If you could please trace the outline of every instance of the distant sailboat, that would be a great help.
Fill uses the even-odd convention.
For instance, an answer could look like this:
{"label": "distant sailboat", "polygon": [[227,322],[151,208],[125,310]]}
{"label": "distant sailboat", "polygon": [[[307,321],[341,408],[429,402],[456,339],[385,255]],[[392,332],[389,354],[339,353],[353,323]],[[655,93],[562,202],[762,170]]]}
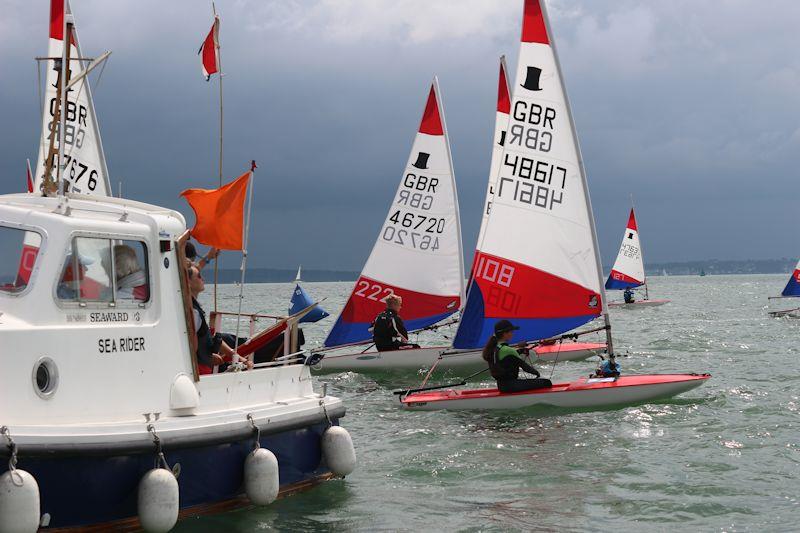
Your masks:
{"label": "distant sailboat", "polygon": [[702,277],[706,276],[706,273],[704,269],[701,269],[700,273],[698,274]]}
{"label": "distant sailboat", "polygon": [[[292,296],[288,313],[292,315],[307,308],[315,303],[315,302],[309,295],[301,285],[301,267],[299,265],[295,280],[295,286]],[[328,312],[318,305],[301,318],[299,322],[313,323],[321,320],[329,316]]]}
{"label": "distant sailboat", "polygon": [[609,307],[634,307],[657,306],[665,304],[670,300],[663,299],[653,300],[649,299],[649,293],[643,260],[643,255],[640,243],[638,227],[634,209],[632,206],[616,261],[605,284],[606,290],[622,290],[631,289],[643,286],[645,290],[645,299],[631,302],[615,302],[609,303]]}
{"label": "distant sailboat", "polygon": [[[780,296],[776,296],[768,298],[771,300],[787,298],[795,298],[800,297],[800,262],[799,260]],[[783,317],[800,318],[800,307],[795,307],[790,309],[768,312],[769,316],[774,317]]]}

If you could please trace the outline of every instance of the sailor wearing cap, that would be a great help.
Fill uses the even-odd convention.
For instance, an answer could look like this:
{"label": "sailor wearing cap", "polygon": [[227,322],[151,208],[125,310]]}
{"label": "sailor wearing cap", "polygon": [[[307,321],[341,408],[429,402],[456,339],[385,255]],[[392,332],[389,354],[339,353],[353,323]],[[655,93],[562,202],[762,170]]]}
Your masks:
{"label": "sailor wearing cap", "polygon": [[[522,358],[530,352],[527,348],[515,349],[509,345],[515,330],[521,329],[507,320],[499,320],[494,327],[494,334],[489,340],[483,350],[483,357],[488,363],[492,377],[496,379],[499,391],[504,393],[517,392],[553,386],[550,380],[540,378],[540,373]],[[536,376],[536,379],[519,379],[519,369]]]}

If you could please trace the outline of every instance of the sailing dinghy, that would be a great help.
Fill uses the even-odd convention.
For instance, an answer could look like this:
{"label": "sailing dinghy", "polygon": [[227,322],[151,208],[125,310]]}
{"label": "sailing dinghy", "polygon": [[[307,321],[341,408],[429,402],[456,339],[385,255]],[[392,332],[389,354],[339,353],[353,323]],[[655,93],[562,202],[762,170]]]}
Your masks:
{"label": "sailing dinghy", "polygon": [[403,297],[402,317],[409,332],[432,327],[459,311],[463,298],[464,272],[458,204],[452,161],[438,83],[434,78],[419,127],[400,183],[371,253],[343,309],[324,343],[325,350],[344,348],[326,354],[318,366],[322,370],[356,370],[365,365],[374,367],[373,362],[389,361],[388,366],[392,368],[409,364],[418,367],[432,364],[442,349],[437,347],[378,352],[371,346],[372,338],[371,325],[376,316],[385,309],[384,299],[391,294]]}
{"label": "sailing dinghy", "polygon": [[632,207],[616,260],[605,285],[606,290],[622,290],[631,289],[644,286],[645,292],[645,299],[631,302],[610,302],[608,307],[621,307],[630,308],[651,307],[663,305],[671,301],[664,299],[650,299],[649,294],[643,260],[643,256],[634,208]]}
{"label": "sailing dinghy", "polygon": [[[795,298],[800,297],[800,262],[799,260],[780,296],[775,296],[768,298],[771,300],[789,298]],[[800,307],[795,306],[794,308],[784,310],[772,311],[767,314],[771,317],[779,317],[800,318]]]}
{"label": "sailing dinghy", "polygon": [[[478,349],[486,343],[497,321],[507,319],[519,328],[515,341],[531,342],[561,334],[601,316],[605,323],[609,356],[613,359],[609,317],[604,305],[602,270],[587,183],[568,102],[544,7],[539,0],[525,0],[517,79],[497,187],[455,341],[456,348]],[[446,389],[449,385],[398,391],[400,405],[409,409],[504,409],[543,405],[585,408],[645,401],[680,394],[703,383],[709,375],[661,375],[655,374],[592,379],[583,378],[541,389],[514,393],[501,393],[495,387],[469,390]]]}
{"label": "sailing dinghy", "polygon": [[[484,366],[479,350],[451,352],[451,346],[438,346],[379,352],[371,345],[371,334],[368,329],[375,316],[384,309],[380,300],[391,292],[405,297],[403,315],[408,331],[435,328],[460,307],[463,284],[463,274],[459,216],[454,177],[447,134],[437,82],[434,81],[403,179],[372,253],[345,307],[325,343],[326,355],[315,368],[321,372],[415,370],[433,365],[438,360],[440,368],[470,368]],[[453,219],[453,226],[447,225],[430,249],[413,251],[384,239],[410,212],[419,217],[428,216],[431,208]],[[499,171],[510,107],[510,94],[506,72],[505,58],[501,56],[493,149],[481,233],[484,229]],[[541,361],[582,360],[605,351],[605,343],[560,343],[536,346],[533,351]],[[423,179],[437,179],[437,189],[425,195],[418,195],[416,183]],[[429,299],[429,295],[445,295],[438,306],[416,309],[419,303]],[[430,146],[430,150],[425,152],[423,165],[430,167],[423,176],[418,165],[422,146]],[[417,208],[412,210],[407,199],[410,193],[416,200]],[[404,265],[417,266],[404,273]],[[392,269],[383,271],[385,265],[393,265]],[[389,278],[395,280],[393,286],[388,285]]]}
{"label": "sailing dinghy", "polygon": [[301,285],[301,268],[299,266],[295,280],[295,285],[290,302],[290,306],[288,312],[290,316],[314,304],[313,309],[303,316],[299,322],[312,323],[317,322],[329,316],[328,312],[318,305],[315,305],[315,302]]}

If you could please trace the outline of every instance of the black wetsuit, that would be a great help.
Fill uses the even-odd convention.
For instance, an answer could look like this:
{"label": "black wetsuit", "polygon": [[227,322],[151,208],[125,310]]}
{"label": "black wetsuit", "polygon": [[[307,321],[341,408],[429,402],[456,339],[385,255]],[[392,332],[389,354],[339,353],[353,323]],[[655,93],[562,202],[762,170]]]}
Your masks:
{"label": "black wetsuit", "polygon": [[408,332],[400,316],[393,309],[386,309],[378,315],[372,323],[373,331],[373,341],[378,351],[388,351],[397,350],[405,346],[417,346],[400,340],[403,338],[408,339]]}
{"label": "black wetsuit", "polygon": [[[498,390],[505,393],[512,392],[517,392],[542,388],[551,387],[553,383],[548,379],[539,378],[540,373],[521,358],[516,351],[504,342],[497,347],[489,364],[491,374],[497,381]],[[520,368],[526,372],[538,376],[534,379],[519,379],[518,377]]]}
{"label": "black wetsuit", "polygon": [[204,311],[196,299],[192,298],[192,306],[198,313],[200,317],[200,324],[194,324],[197,329],[197,357],[199,364],[211,367],[214,367],[212,355],[219,351],[220,344],[220,340],[211,334],[211,330],[207,323],[206,317]]}

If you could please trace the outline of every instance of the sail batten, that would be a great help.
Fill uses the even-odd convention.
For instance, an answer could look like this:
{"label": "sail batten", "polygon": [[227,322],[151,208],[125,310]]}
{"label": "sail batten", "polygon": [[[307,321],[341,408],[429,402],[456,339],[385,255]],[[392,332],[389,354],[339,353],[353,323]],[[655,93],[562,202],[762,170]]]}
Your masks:
{"label": "sail batten", "polygon": [[538,0],[525,0],[519,58],[509,111],[508,121],[490,208],[483,225],[472,271],[466,304],[454,342],[454,348],[469,349],[483,346],[493,331],[494,323],[504,318],[520,327],[514,340],[534,341],[569,331],[601,315],[603,309],[601,272],[591,208],[573,122],[545,13]]}
{"label": "sail batten", "polygon": [[422,329],[441,321],[459,310],[463,301],[463,263],[456,187],[438,82],[435,78],[428,95],[422,117],[405,170],[388,213],[371,252],[347,302],[325,342],[325,346],[332,347],[367,341],[372,337],[370,329],[373,320],[385,307],[385,297],[395,294],[403,298],[402,316],[409,331]]}

